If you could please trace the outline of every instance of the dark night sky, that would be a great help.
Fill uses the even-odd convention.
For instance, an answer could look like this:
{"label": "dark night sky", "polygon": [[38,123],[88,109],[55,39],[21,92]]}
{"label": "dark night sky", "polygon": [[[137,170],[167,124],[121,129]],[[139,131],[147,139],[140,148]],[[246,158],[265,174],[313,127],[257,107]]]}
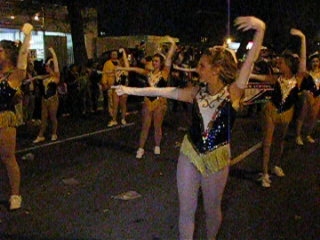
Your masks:
{"label": "dark night sky", "polygon": [[[137,34],[156,35],[171,35],[179,38],[185,42],[198,42],[201,36],[208,37],[210,43],[221,43],[226,35],[227,31],[228,8],[227,0],[128,0],[115,0],[109,1],[103,0],[99,0],[98,8],[99,18],[99,29],[106,32],[107,36],[133,35]],[[231,24],[236,16],[245,15],[254,15],[264,20],[267,25],[267,30],[265,40],[265,44],[273,47],[278,51],[283,50],[287,45],[291,48],[296,48],[298,44],[296,40],[289,33],[290,27],[295,27],[301,29],[306,35],[309,42],[313,41],[316,35],[320,35],[320,15],[318,11],[320,8],[320,1],[304,0],[296,0],[292,1],[284,0],[230,0],[231,26],[231,35],[237,38],[242,37],[246,37],[246,34],[238,34]]]}

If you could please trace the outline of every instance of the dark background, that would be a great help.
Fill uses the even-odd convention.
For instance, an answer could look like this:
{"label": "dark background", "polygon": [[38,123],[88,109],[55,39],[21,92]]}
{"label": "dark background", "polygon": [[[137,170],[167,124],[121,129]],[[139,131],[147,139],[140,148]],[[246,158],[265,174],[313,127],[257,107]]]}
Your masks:
{"label": "dark background", "polygon": [[[235,1],[229,0],[230,8],[228,6],[228,0],[164,0],[160,1],[144,0],[137,0],[133,1],[125,0],[108,1],[102,0],[97,0],[98,20],[98,29],[102,36],[139,35],[171,35],[179,38],[183,42],[201,42],[205,37],[208,43],[221,44],[227,35],[230,26],[230,35],[237,41],[241,41],[233,25],[233,21],[237,16],[244,15],[253,15],[258,17],[265,21],[267,25],[265,44],[279,52],[287,48],[294,50],[298,48],[299,42],[293,37],[289,35],[290,28],[294,27],[303,31],[306,35],[310,52],[317,48],[317,44],[320,38],[320,15],[317,11],[320,7],[320,1],[311,1],[297,0],[293,1],[279,0],[275,1],[265,0],[239,0]],[[228,9],[230,10],[230,24],[228,24]],[[248,38],[248,36],[241,34],[241,37]]]}

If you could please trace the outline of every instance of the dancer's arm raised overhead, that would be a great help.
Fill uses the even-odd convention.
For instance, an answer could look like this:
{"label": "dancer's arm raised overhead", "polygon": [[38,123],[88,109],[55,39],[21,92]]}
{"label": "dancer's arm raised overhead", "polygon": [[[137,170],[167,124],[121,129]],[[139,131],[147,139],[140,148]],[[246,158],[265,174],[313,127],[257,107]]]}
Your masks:
{"label": "dancer's arm raised overhead", "polygon": [[15,88],[20,86],[22,82],[25,78],[26,76],[26,72],[28,57],[28,52],[30,44],[31,37],[31,33],[33,29],[32,25],[28,23],[25,23],[22,28],[21,30],[24,34],[24,39],[21,46],[19,50],[19,52],[16,65],[16,70],[10,75],[8,80],[11,87]]}
{"label": "dancer's arm raised overhead", "polygon": [[51,47],[47,50],[49,50],[52,56],[53,66],[54,75],[58,78],[60,78],[60,74],[58,60],[55,52],[53,48]]}
{"label": "dancer's arm raised overhead", "polygon": [[231,94],[232,100],[236,100],[241,98],[243,94],[243,91],[246,87],[250,77],[253,67],[254,63],[257,59],[262,45],[266,26],[264,22],[256,17],[250,16],[237,17],[234,23],[238,30],[246,31],[251,30],[256,30],[253,39],[253,43],[251,48],[248,53],[245,61],[242,65],[238,76],[235,82],[230,87]]}

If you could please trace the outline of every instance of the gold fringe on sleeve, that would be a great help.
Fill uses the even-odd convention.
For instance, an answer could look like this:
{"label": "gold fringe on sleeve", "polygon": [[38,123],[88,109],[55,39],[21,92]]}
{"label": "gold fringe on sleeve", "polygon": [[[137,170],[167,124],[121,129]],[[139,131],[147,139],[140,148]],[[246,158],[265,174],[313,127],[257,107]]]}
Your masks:
{"label": "gold fringe on sleeve", "polygon": [[208,175],[208,174],[217,172],[222,169],[228,166],[229,166],[231,157],[230,146],[229,144],[228,144],[221,146],[214,150],[204,154],[201,154],[196,151],[189,140],[188,136],[186,135],[185,134],[181,147],[180,152],[187,156],[190,160],[201,173],[203,175]]}

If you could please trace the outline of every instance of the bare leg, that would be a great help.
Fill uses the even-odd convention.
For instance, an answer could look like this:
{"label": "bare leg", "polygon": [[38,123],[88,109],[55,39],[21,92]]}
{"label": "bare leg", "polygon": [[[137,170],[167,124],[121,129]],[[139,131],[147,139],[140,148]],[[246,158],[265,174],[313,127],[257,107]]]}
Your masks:
{"label": "bare leg", "polygon": [[270,155],[272,142],[273,135],[275,126],[271,117],[264,115],[263,134],[263,142],[262,140],[263,148],[262,150],[263,158],[262,164],[263,174],[268,174],[269,168]]}
{"label": "bare leg", "polygon": [[112,111],[113,111],[112,118],[113,121],[117,121],[118,111],[119,105],[119,101],[120,97],[117,95],[115,91],[112,91],[112,95],[113,101],[112,99],[113,104],[113,108]]}
{"label": "bare leg", "polygon": [[276,139],[277,143],[276,145],[280,147],[276,147],[275,164],[277,166],[281,166],[281,160],[284,148],[285,141],[285,137],[287,133],[288,129],[288,127],[289,123],[286,123],[279,125],[279,133]]}
{"label": "bare leg", "polygon": [[180,153],[178,161],[177,172],[177,183],[179,198],[179,240],[188,240],[193,239],[194,227],[194,221],[197,205],[199,186],[200,188],[201,174],[194,166],[186,156]]}
{"label": "bare leg", "polygon": [[161,141],[162,137],[162,126],[164,118],[166,111],[166,105],[161,105],[156,109],[155,110],[153,115],[154,117],[154,132],[155,144],[156,146],[160,146]]}
{"label": "bare leg", "polygon": [[124,119],[126,118],[127,106],[127,101],[128,95],[124,95],[120,96],[120,104],[121,114],[121,118]]}
{"label": "bare leg", "polygon": [[152,111],[151,113],[147,106],[148,105],[144,104],[142,110],[142,129],[140,134],[139,145],[140,148],[144,148],[145,143],[148,137],[149,132],[151,124],[152,118]]}
{"label": "bare leg", "polygon": [[320,109],[320,97],[316,97],[318,98],[315,98],[311,108],[311,113],[310,122],[308,126],[307,133],[307,135],[311,135],[316,124],[318,116]]}
{"label": "bare leg", "polygon": [[113,111],[114,107],[113,104],[113,91],[115,90],[109,89],[107,90],[108,100],[108,111],[111,117],[113,118]]}
{"label": "bare leg", "polygon": [[2,161],[4,164],[6,168],[8,176],[11,189],[11,195],[19,195],[20,193],[20,183],[21,179],[20,174],[20,169],[15,157],[16,139],[16,129],[12,127],[8,127],[4,128],[0,128],[0,154]]}
{"label": "bare leg", "polygon": [[49,115],[52,125],[52,135],[56,135],[57,134],[58,122],[57,117],[57,113],[59,104],[58,97],[57,100],[52,102],[48,107],[49,109]]}
{"label": "bare leg", "polygon": [[307,102],[306,96],[301,96],[300,98],[299,96],[300,105],[301,103],[301,108],[299,114],[297,118],[296,125],[296,136],[299,137],[301,136],[303,124],[306,119],[307,114],[309,110],[309,105],[310,107],[308,100]]}
{"label": "bare leg", "polygon": [[42,99],[41,117],[41,122],[40,131],[38,135],[39,137],[43,137],[47,126],[48,116],[48,110],[47,103]]}

